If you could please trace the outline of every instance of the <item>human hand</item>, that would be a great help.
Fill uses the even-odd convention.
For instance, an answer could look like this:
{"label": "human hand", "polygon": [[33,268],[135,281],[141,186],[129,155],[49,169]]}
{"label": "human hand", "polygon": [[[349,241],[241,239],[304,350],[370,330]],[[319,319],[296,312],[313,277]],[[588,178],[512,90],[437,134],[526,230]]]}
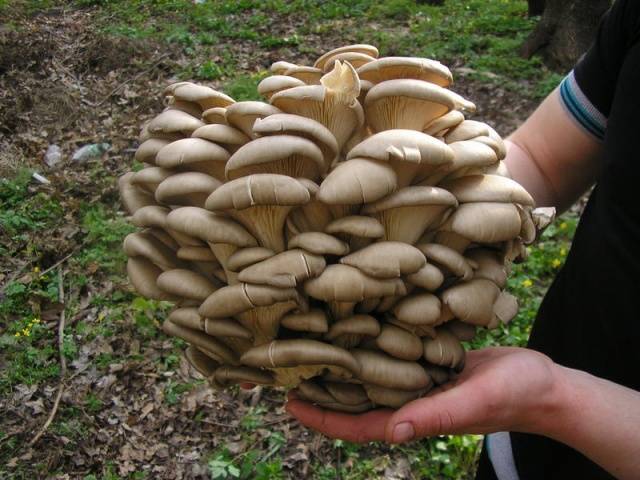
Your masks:
{"label": "human hand", "polygon": [[481,434],[505,430],[535,432],[544,431],[544,423],[549,421],[546,411],[551,404],[557,385],[557,366],[546,356],[537,352],[521,348],[496,347],[468,352],[466,367],[455,380],[433,391],[426,397],[412,401],[396,411],[387,409],[375,410],[359,415],[355,415],[325,410],[298,399],[291,394],[285,409],[303,424],[330,437],[360,443],[375,441],[386,441],[390,443],[400,443],[425,437],[447,434],[477,433]]}

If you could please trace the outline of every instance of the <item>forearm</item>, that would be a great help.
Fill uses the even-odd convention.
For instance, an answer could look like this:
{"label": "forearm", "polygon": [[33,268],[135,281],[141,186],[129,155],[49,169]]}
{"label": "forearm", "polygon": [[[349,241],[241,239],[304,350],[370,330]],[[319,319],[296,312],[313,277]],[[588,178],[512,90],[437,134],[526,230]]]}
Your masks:
{"label": "forearm", "polygon": [[557,366],[555,387],[549,399],[542,402],[541,411],[532,416],[531,423],[527,428],[530,432],[547,436],[572,447],[591,459],[618,478],[625,479],[640,479],[640,393],[630,389],[580,371]]}

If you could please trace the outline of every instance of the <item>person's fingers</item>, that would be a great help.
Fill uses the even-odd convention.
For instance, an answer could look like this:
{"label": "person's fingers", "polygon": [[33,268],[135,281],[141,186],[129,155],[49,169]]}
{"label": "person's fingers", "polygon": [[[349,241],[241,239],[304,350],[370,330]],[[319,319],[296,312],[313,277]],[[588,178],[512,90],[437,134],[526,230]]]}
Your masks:
{"label": "person's fingers", "polygon": [[389,420],[385,429],[385,440],[391,443],[401,443],[424,437],[447,434],[470,433],[482,433],[493,430],[491,426],[493,413],[490,408],[495,405],[489,392],[476,382],[460,384],[454,388],[435,395],[422,398],[409,403],[394,413]]}
{"label": "person's fingers", "polygon": [[355,415],[325,410],[300,400],[291,400],[286,405],[286,410],[305,426],[318,431],[331,438],[336,438],[357,443],[361,443],[384,440],[385,425],[393,412],[387,409],[383,410],[374,410],[363,414]]}

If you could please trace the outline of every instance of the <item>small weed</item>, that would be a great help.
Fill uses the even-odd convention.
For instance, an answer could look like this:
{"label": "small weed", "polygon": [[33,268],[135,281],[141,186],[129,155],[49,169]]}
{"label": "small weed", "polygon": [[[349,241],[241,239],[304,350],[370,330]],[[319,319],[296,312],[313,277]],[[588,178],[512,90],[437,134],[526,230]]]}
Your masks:
{"label": "small weed", "polygon": [[175,382],[170,378],[165,385],[164,394],[164,400],[170,405],[175,405],[180,402],[183,394],[191,390],[195,386],[191,383],[179,383]]}

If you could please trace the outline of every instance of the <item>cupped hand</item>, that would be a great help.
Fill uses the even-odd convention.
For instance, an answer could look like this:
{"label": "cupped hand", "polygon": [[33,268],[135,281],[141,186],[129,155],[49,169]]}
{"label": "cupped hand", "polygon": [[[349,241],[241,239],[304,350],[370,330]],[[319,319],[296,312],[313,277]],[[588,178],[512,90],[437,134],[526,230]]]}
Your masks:
{"label": "cupped hand", "polygon": [[522,348],[495,347],[468,352],[466,367],[455,380],[423,397],[407,404],[398,410],[380,409],[357,415],[348,414],[325,410],[298,399],[290,394],[286,410],[304,425],[331,437],[359,443],[374,441],[399,443],[421,438],[446,434],[487,433],[505,430],[514,431],[534,431],[557,387],[556,365],[546,356],[537,352]]}

